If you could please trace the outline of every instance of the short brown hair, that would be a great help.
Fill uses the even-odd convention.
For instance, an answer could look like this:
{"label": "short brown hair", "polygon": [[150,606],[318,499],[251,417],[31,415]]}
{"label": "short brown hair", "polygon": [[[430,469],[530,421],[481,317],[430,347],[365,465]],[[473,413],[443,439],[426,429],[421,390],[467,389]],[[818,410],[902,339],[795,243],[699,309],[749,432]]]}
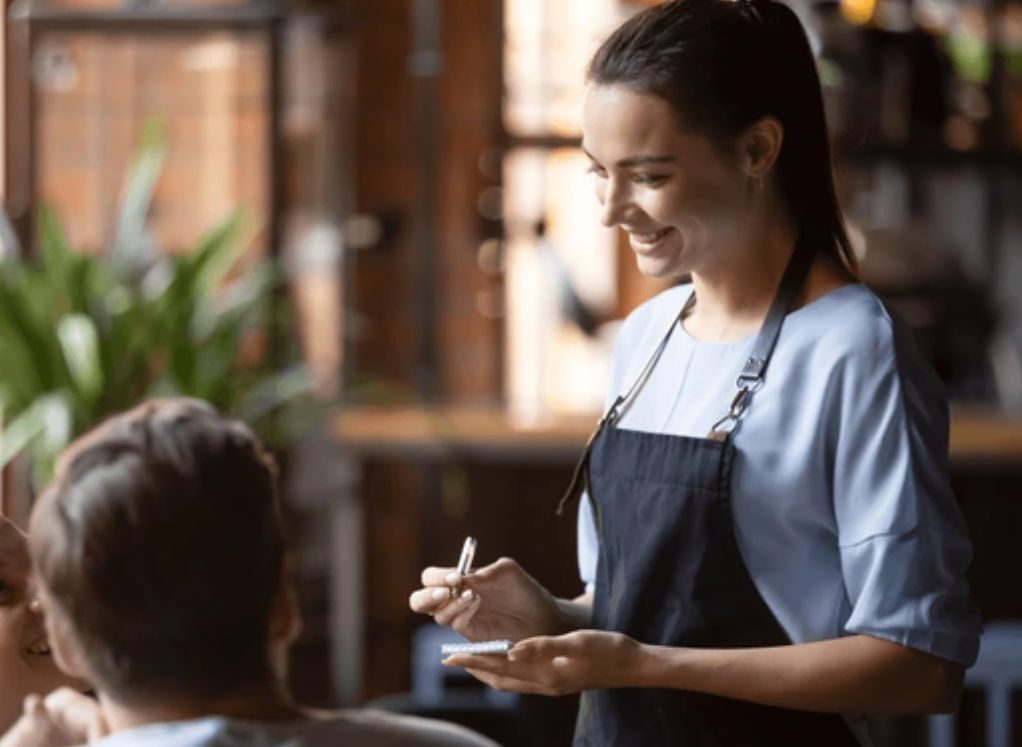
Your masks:
{"label": "short brown hair", "polygon": [[215,696],[271,676],[268,648],[271,616],[282,580],[284,545],[273,461],[248,426],[221,416],[201,400],[175,399],[150,402],[110,420],[74,444],[59,462],[56,479],[41,497],[33,517],[30,544],[34,564],[44,589],[70,625],[97,686],[121,697],[179,694]]}

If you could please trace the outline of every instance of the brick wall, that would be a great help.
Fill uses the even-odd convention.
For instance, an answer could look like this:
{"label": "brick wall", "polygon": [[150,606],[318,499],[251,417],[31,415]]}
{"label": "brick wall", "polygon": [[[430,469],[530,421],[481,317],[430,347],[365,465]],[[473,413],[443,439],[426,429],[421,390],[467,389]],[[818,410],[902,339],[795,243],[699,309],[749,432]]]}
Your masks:
{"label": "brick wall", "polygon": [[[480,270],[476,258],[479,244],[498,228],[481,217],[475,207],[480,193],[494,182],[479,167],[500,143],[500,68],[499,3],[495,0],[444,0],[441,36],[443,65],[437,87],[435,136],[436,162],[436,241],[433,259],[437,396],[444,401],[477,402],[497,400],[501,392],[502,320],[483,313],[500,302],[501,282]],[[417,205],[421,159],[417,117],[422,81],[409,74],[409,57],[412,51],[413,21],[408,0],[378,0],[355,4],[355,27],[359,42],[355,152],[358,211],[397,210],[403,229],[393,245],[357,255],[354,306],[368,323],[355,354],[358,377],[389,382],[406,395],[415,392],[419,325],[416,298]]]}
{"label": "brick wall", "polygon": [[191,248],[203,234],[237,207],[244,207],[254,219],[253,227],[258,233],[266,221],[267,186],[266,47],[263,36],[207,33],[169,36],[50,32],[42,39],[36,57],[48,72],[38,76],[38,196],[57,210],[73,245],[89,252],[105,248],[113,236],[126,171],[138,147],[145,122],[156,119],[165,127],[170,148],[165,170],[156,188],[152,224],[156,245],[170,252]]}

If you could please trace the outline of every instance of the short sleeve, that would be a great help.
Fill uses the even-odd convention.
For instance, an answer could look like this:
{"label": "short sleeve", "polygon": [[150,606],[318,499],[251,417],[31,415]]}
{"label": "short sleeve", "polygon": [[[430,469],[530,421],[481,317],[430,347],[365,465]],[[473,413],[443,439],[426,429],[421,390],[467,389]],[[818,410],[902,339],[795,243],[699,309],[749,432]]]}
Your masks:
{"label": "short sleeve", "polygon": [[834,439],[833,496],[842,570],[851,609],[845,627],[847,632],[883,638],[969,666],[975,661],[981,628],[980,617],[969,596],[966,573],[971,557],[971,545],[964,522],[950,487],[947,468],[948,424],[947,404],[939,380],[917,354],[905,329],[895,322],[866,343],[866,352],[844,358],[835,376],[840,414],[829,435]]}

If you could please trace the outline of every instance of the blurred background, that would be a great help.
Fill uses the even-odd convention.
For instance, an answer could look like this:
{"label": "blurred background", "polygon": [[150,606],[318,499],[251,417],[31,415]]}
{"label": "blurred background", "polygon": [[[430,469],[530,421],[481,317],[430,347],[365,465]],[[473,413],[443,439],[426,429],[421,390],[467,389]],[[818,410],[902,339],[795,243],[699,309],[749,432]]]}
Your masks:
{"label": "blurred background", "polygon": [[[147,395],[192,393],[257,424],[285,466],[285,497],[307,625],[294,655],[293,680],[299,698],[321,705],[377,704],[452,717],[499,735],[505,744],[567,744],[575,701],[490,696],[438,672],[435,633],[406,609],[422,566],[453,564],[466,534],[480,538],[479,564],[508,554],[560,596],[578,594],[574,518],[557,518],[553,511],[602,404],[615,328],[631,309],[665,287],[640,275],[621,236],[601,227],[579,142],[585,65],[601,38],[645,3],[625,0],[325,0],[301,3],[186,0],[4,0],[0,144],[0,384],[2,508],[23,518],[58,449],[97,420]],[[1000,0],[791,0],[813,38],[832,131],[839,191],[866,281],[908,320],[953,400],[952,478],[975,543],[973,591],[988,621],[1022,619],[1022,488],[1022,4]],[[877,745],[938,744],[922,717],[877,720]],[[983,690],[971,689],[951,730],[966,744],[981,744],[988,731]]]}

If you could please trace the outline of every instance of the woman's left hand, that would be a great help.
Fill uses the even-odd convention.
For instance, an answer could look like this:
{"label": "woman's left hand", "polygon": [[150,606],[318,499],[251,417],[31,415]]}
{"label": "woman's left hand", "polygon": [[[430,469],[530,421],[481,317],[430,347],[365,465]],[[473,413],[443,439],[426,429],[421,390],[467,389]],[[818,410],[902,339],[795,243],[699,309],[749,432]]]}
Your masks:
{"label": "woman's left hand", "polygon": [[496,689],[543,695],[561,695],[592,689],[629,686],[636,675],[636,663],[642,648],[638,642],[620,633],[591,630],[580,630],[565,635],[535,637],[519,641],[506,656],[455,654],[444,660],[446,666],[463,667],[479,680]]}

